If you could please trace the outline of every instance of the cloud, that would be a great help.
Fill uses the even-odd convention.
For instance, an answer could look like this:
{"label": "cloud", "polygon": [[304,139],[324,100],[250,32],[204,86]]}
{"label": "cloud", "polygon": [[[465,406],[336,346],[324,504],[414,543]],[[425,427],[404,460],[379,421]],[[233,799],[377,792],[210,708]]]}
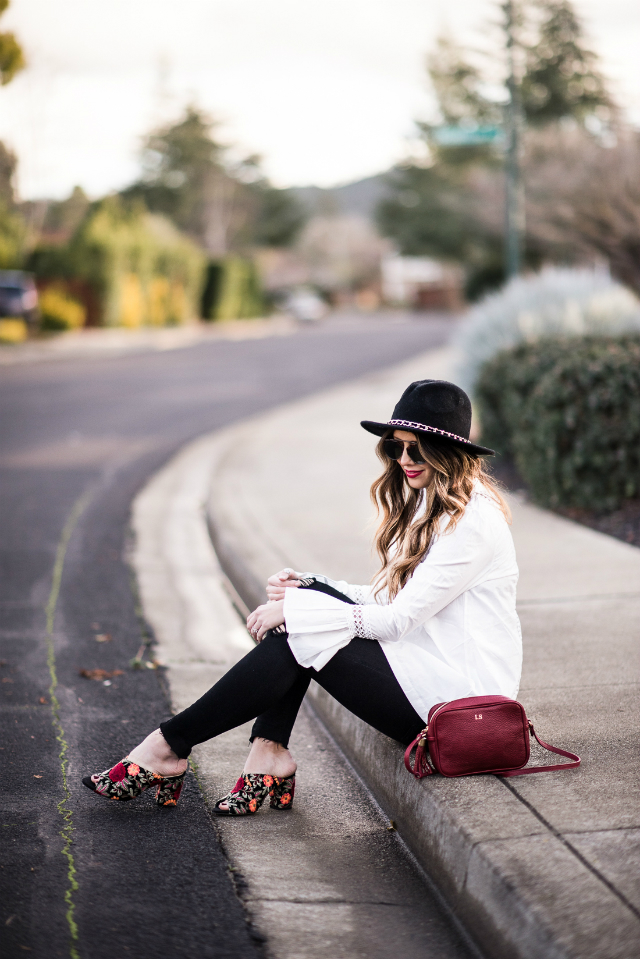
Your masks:
{"label": "cloud", "polygon": [[[448,20],[451,3],[440,0],[323,0],[322,5],[289,0],[112,0],[107,4],[91,0],[16,0],[2,21],[4,29],[14,29],[26,48],[31,67],[1,91],[0,136],[17,150],[20,160],[20,190],[23,196],[65,196],[77,182],[94,196],[128,183],[137,173],[136,153],[142,133],[161,120],[176,116],[186,103],[193,100],[223,120],[225,138],[263,156],[266,170],[278,184],[342,182],[382,170],[402,156],[416,116],[427,116],[434,106],[424,73],[424,55]],[[624,98],[640,112],[640,75],[635,48],[640,9],[635,0],[580,0],[577,7],[588,16],[598,48],[607,54]],[[458,0],[450,29],[469,40],[476,25],[496,11],[492,0]]]}

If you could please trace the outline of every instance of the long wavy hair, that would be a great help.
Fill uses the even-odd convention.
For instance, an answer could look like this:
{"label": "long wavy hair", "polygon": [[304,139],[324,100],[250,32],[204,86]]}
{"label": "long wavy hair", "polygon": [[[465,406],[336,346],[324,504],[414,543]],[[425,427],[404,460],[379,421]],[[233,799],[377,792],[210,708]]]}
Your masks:
{"label": "long wavy hair", "polygon": [[380,519],[374,542],[382,566],[373,579],[376,595],[387,588],[390,601],[394,598],[429,551],[437,532],[448,517],[445,533],[451,532],[464,514],[477,480],[481,483],[503,513],[507,522],[511,521],[510,510],[502,494],[500,486],[487,471],[482,460],[451,444],[438,444],[430,442],[421,435],[415,434],[424,462],[433,468],[434,474],[431,483],[424,490],[414,490],[408,483],[402,467],[384,452],[384,440],[394,435],[390,429],[379,442],[376,451],[385,468],[383,473],[372,485],[370,494]]}

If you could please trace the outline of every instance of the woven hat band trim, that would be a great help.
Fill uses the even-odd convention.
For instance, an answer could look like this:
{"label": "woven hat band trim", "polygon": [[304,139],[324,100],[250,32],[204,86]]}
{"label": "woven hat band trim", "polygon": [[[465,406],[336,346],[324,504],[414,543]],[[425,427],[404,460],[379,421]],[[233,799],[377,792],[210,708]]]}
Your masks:
{"label": "woven hat band trim", "polygon": [[422,431],[433,432],[446,437],[468,444],[473,445],[470,440],[452,433],[430,426],[416,422],[401,420],[390,420],[387,425],[397,427],[403,427],[410,430],[417,429]]}

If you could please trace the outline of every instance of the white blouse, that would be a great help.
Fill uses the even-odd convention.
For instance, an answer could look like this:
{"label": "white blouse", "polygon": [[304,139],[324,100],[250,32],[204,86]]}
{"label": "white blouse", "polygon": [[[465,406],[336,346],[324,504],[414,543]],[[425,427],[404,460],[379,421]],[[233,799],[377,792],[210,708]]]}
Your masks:
{"label": "white blouse", "polygon": [[437,703],[474,695],[499,694],[513,698],[517,697],[522,665],[522,645],[520,625],[515,606],[518,571],[511,532],[501,510],[483,486],[478,484],[461,519],[450,533],[445,529],[436,536],[427,555],[391,603],[383,592],[375,599],[372,586],[355,586],[312,573],[306,573],[344,593],[358,604],[353,606],[312,589],[286,588],[284,612],[291,650],[299,664],[319,670],[355,636],[379,641],[392,670],[409,701],[426,723],[429,709]]}

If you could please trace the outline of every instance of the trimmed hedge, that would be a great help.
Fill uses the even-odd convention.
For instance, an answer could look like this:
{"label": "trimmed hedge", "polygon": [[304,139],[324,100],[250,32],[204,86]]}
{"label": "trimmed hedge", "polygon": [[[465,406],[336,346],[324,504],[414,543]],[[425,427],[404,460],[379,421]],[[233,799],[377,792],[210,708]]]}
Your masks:
{"label": "trimmed hedge", "polygon": [[250,259],[230,255],[222,259],[210,262],[207,269],[205,282],[201,300],[201,317],[206,320],[229,320],[254,318],[264,316],[265,312],[265,305],[260,278],[255,263]]}
{"label": "trimmed hedge", "polygon": [[567,340],[547,339],[501,352],[483,366],[475,391],[482,428],[482,443],[513,459],[536,500],[543,505],[608,510],[619,508],[625,500],[640,497],[640,337],[633,335],[616,337],[594,336]]}

